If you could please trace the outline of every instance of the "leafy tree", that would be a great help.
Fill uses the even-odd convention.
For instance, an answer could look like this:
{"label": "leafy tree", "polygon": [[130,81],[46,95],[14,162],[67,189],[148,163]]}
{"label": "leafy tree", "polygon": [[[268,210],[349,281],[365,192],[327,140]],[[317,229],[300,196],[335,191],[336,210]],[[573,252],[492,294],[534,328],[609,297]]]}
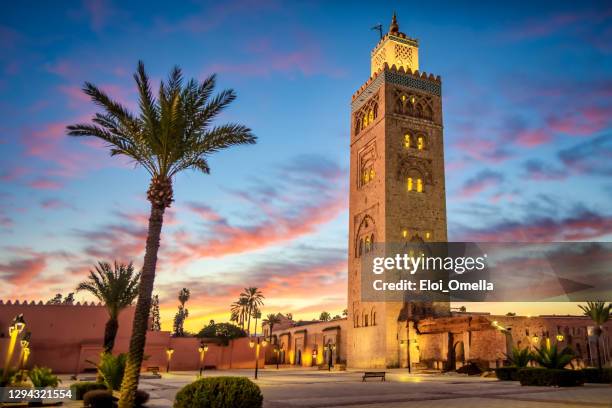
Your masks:
{"label": "leafy tree", "polygon": [[184,322],[188,315],[188,311],[185,306],[185,303],[189,300],[190,296],[190,292],[188,288],[183,288],[179,293],[178,297],[180,304],[174,318],[174,337],[185,337],[184,326]]}
{"label": "leafy tree", "polygon": [[551,345],[547,344],[539,348],[535,346],[535,351],[532,355],[532,359],[538,363],[542,367],[553,369],[563,369],[568,364],[569,364],[574,357],[574,353],[570,347],[566,347],[561,350],[558,350],[558,344]]}
{"label": "leafy tree", "polygon": [[320,314],[319,319],[319,320],[323,321],[327,321],[331,320],[331,316],[329,312],[324,311]]}
{"label": "leafy tree", "polygon": [[250,333],[250,322],[254,309],[261,307],[264,303],[263,302],[264,297],[262,293],[258,288],[254,287],[247,287],[239,296],[246,299],[246,315],[248,319],[247,328],[247,333],[251,334]]}
{"label": "leafy tree", "polygon": [[339,315],[335,315],[332,319],[332,320],[336,320],[341,319],[341,316]]}
{"label": "leafy tree", "polygon": [[164,213],[173,201],[173,178],[182,171],[192,169],[207,174],[211,171],[207,160],[211,154],[236,145],[253,144],[256,140],[249,128],[239,124],[226,124],[212,127],[212,122],[236,97],[233,90],[225,90],[211,98],[215,83],[215,76],[211,75],[200,83],[194,79],[184,84],[181,70],[177,66],[172,70],[167,80],[160,83],[157,99],[153,95],[143,62],[139,62],[135,78],[139,94],[139,115],[134,115],[125,107],[91,83],[85,83],[83,90],[104,112],[95,114],[92,124],[79,124],[68,126],[68,134],[72,136],[90,136],[102,139],[110,148],[111,155],[124,155],[145,169],[151,176],[147,197],[151,204],[147,239],[138,299],[134,319],[125,375],[121,389],[120,408],[131,408],[134,403],[143,356]]}
{"label": "leafy tree", "polygon": [[587,306],[579,305],[579,306],[583,311],[585,316],[587,316],[591,318],[595,324],[593,335],[595,335],[598,360],[598,368],[602,370],[602,363],[600,345],[600,338],[603,331],[602,326],[609,320],[612,307],[612,303],[607,305],[602,301],[597,301],[595,302],[587,302]]}
{"label": "leafy tree", "polygon": [[197,333],[197,337],[204,338],[217,338],[221,340],[223,344],[228,344],[229,340],[241,337],[246,337],[247,335],[245,331],[241,328],[232,324],[226,323],[214,323],[215,322],[206,326]]}
{"label": "leafy tree", "polygon": [[61,293],[57,293],[55,296],[48,301],[47,300],[47,304],[57,305],[62,303],[62,299],[63,297]]}
{"label": "leafy tree", "polygon": [[279,324],[281,322],[281,318],[279,314],[268,314],[264,320],[263,319],[263,323],[268,325],[269,327],[269,341],[271,342],[272,338],[272,334],[273,328],[275,324]]}
{"label": "leafy tree", "polygon": [[94,270],[89,272],[88,279],[77,286],[76,291],[86,291],[90,293],[100,300],[104,305],[109,315],[109,319],[105,325],[104,342],[104,350],[107,354],[112,352],[119,325],[118,318],[120,312],[130,305],[137,298],[140,277],[140,273],[135,273],[132,262],[127,265],[123,264],[114,263],[114,269],[108,262],[100,262],[94,266]]}
{"label": "leafy tree", "polygon": [[348,315],[348,309],[343,309],[342,314],[343,317],[347,317]]}
{"label": "leafy tree", "polygon": [[74,292],[70,292],[69,294],[65,296],[61,304],[72,305],[74,304]]}
{"label": "leafy tree", "polygon": [[513,347],[510,354],[506,354],[506,357],[510,362],[513,366],[520,368],[527,367],[528,363],[532,360],[533,357],[528,347],[524,348]]}
{"label": "leafy tree", "polygon": [[150,330],[153,331],[160,331],[161,329],[161,322],[159,304],[159,295],[155,294],[152,298],[151,309],[151,325]]}

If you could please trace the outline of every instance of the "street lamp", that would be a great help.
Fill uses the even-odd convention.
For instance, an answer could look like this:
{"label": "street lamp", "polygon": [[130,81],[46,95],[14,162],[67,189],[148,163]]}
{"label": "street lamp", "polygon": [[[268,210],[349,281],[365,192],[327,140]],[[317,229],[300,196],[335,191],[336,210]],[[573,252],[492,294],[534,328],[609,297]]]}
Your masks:
{"label": "street lamp", "polygon": [[559,332],[556,336],[557,341],[562,342],[564,339],[564,335],[560,333]]}
{"label": "street lamp", "polygon": [[204,343],[202,341],[198,350],[200,354],[200,363],[199,376],[202,377],[205,366],[204,364],[206,352],[208,351],[208,345]]}
{"label": "street lamp", "polygon": [[8,380],[8,373],[14,350],[19,334],[23,331],[26,325],[24,319],[23,314],[18,314],[13,320],[11,326],[9,326],[9,337],[10,337],[3,373],[3,380]]}
{"label": "street lamp", "polygon": [[274,349],[276,364],[277,371],[279,369],[280,351],[280,349],[278,345],[275,345]]}
{"label": "street lamp", "polygon": [[249,341],[249,345],[251,348],[255,348],[255,374],[254,378],[258,380],[258,366],[260,350],[260,346],[264,348],[267,346],[267,342],[265,339],[260,342],[260,338],[258,336],[256,342],[252,340]]}
{"label": "street lamp", "polygon": [[166,349],[167,359],[167,367],[166,372],[169,373],[170,371],[170,363],[172,358],[173,352],[174,354],[174,349],[170,347]]}
{"label": "street lamp", "polygon": [[336,347],[335,344],[328,343],[328,371],[331,371],[333,354],[333,350],[334,352]]}

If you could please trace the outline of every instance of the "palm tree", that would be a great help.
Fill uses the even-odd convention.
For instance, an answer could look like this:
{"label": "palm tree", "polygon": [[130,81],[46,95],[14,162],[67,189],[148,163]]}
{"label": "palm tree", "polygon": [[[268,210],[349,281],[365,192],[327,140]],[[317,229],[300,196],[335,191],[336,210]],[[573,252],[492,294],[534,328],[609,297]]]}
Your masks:
{"label": "palm tree", "polygon": [[234,321],[241,326],[242,329],[244,329],[245,317],[248,311],[249,304],[247,297],[241,296],[236,302],[232,303],[230,311],[231,311],[231,321]]}
{"label": "palm tree", "polygon": [[248,320],[247,327],[247,331],[250,335],[250,321],[254,308],[259,308],[257,307],[263,306],[263,301],[264,297],[262,293],[258,288],[254,287],[244,288],[244,292],[241,293],[240,296],[246,298],[248,307],[246,316]]}
{"label": "palm tree", "polygon": [[277,314],[268,314],[264,320],[263,319],[263,323],[268,325],[269,327],[269,340],[271,343],[272,339],[272,334],[273,328],[275,324],[279,324],[281,321],[280,316]]}
{"label": "palm tree", "polygon": [[185,306],[190,297],[190,292],[188,288],[184,288],[179,292],[178,299],[180,303],[177,312],[174,319],[174,336],[179,337],[184,337],[184,327],[183,329],[185,319],[188,317],[188,311]]}
{"label": "palm tree", "polygon": [[68,134],[72,136],[91,136],[101,139],[109,146],[111,155],[124,155],[145,169],[151,177],[147,198],[151,205],[147,238],[138,299],[135,312],[126,369],[121,389],[120,408],[133,407],[142,362],[158,253],[164,213],[173,201],[173,177],[184,170],[190,169],[209,174],[208,158],[211,154],[236,145],[253,144],[256,140],[249,128],[239,124],[226,124],[212,127],[212,120],[236,98],[234,90],[225,90],[211,98],[215,83],[215,75],[209,76],[200,83],[194,79],[184,84],[181,70],[177,66],[172,70],[167,81],[161,81],[156,99],[153,95],[143,62],[139,62],[134,78],[139,92],[139,115],[134,115],[125,107],[91,83],[85,83],[83,90],[104,112],[95,114],[92,124],[79,124],[68,126]]}
{"label": "palm tree", "polygon": [[261,317],[262,315],[260,310],[257,306],[253,309],[252,316],[255,320],[255,336],[257,336],[257,321],[262,318]]}
{"label": "palm tree", "polygon": [[94,266],[94,270],[89,272],[88,280],[80,283],[76,289],[78,291],[87,291],[103,302],[108,312],[109,318],[105,326],[104,341],[104,353],[112,353],[113,348],[118,329],[118,317],[121,311],[130,305],[138,295],[140,273],[134,273],[133,263],[127,264],[129,265],[114,263],[114,269],[108,262],[100,262]]}
{"label": "palm tree", "polygon": [[522,368],[526,367],[533,358],[533,356],[528,347],[522,348],[517,347],[513,347],[510,354],[506,354],[506,358],[510,361],[511,365],[516,366],[514,367]]}
{"label": "palm tree", "polygon": [[575,355],[571,348],[567,347],[560,350],[558,348],[558,344],[552,344],[554,345],[546,344],[539,348],[534,346],[535,351],[532,355],[532,359],[542,367],[553,369],[562,369],[571,362]]}
{"label": "palm tree", "polygon": [[594,302],[587,302],[587,306],[579,305],[579,306],[583,311],[585,316],[587,316],[591,318],[595,324],[595,327],[592,334],[595,335],[598,360],[598,368],[602,370],[602,364],[600,348],[600,337],[603,331],[602,326],[609,320],[612,307],[612,303],[607,305],[602,301],[598,301]]}

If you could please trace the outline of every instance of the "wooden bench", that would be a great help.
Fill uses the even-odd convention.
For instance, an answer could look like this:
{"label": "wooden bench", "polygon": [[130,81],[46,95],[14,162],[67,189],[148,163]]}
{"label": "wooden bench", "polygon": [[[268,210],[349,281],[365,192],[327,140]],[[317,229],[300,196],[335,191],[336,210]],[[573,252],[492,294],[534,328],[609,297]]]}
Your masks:
{"label": "wooden bench", "polygon": [[376,378],[380,377],[381,379],[381,381],[386,381],[386,372],[364,372],[362,379],[362,383],[366,381],[366,378]]}
{"label": "wooden bench", "polygon": [[161,378],[160,370],[158,366],[150,366],[146,368],[146,371],[152,373],[152,375],[156,377]]}

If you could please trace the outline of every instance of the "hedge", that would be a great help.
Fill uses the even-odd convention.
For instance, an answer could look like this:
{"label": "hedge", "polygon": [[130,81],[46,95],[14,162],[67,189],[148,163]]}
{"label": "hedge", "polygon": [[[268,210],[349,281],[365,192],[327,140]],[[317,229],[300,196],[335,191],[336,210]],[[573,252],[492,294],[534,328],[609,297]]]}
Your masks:
{"label": "hedge", "polygon": [[104,389],[106,390],[93,390],[89,391],[85,394],[83,399],[85,407],[96,408],[110,408],[114,406],[115,400],[113,396],[112,391]]}
{"label": "hedge", "polygon": [[72,399],[77,400],[83,400],[85,393],[92,390],[106,390],[107,388],[103,383],[97,382],[78,382],[71,385],[70,387],[72,395]]}
{"label": "hedge", "polygon": [[584,379],[586,383],[612,383],[612,368],[602,368],[601,370],[597,368],[586,368],[581,370],[583,374]]}
{"label": "hedge", "polygon": [[581,371],[579,370],[556,369],[540,368],[523,368],[518,370],[518,379],[521,385],[528,386],[552,386],[565,387],[578,386],[584,384],[584,379]]}
{"label": "hedge", "polygon": [[176,395],[174,404],[174,408],[262,408],[263,397],[258,386],[246,377],[207,377],[196,381],[183,387]]}
{"label": "hedge", "polygon": [[495,369],[495,372],[498,379],[502,381],[517,381],[518,379],[518,372],[519,368],[515,366],[507,366],[505,367],[500,367]]}

